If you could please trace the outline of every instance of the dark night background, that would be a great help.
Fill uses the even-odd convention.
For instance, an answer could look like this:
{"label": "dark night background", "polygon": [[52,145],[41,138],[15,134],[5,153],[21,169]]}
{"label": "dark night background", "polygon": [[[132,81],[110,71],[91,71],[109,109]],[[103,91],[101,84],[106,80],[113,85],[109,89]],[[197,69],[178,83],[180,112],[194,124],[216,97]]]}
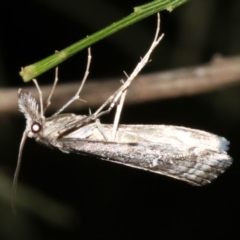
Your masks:
{"label": "dark night background", "polygon": [[[239,231],[240,199],[239,195],[240,163],[240,132],[240,86],[235,85],[210,92],[191,96],[146,103],[137,105],[125,106],[121,120],[124,124],[169,124],[190,127],[207,131],[226,137],[231,142],[229,154],[235,159],[230,169],[211,184],[204,187],[193,187],[185,183],[159,175],[98,160],[94,158],[62,153],[39,145],[32,140],[28,140],[24,150],[19,182],[17,200],[17,217],[12,214],[10,206],[10,190],[17,159],[19,144],[25,125],[25,119],[18,111],[13,115],[0,114],[0,239],[112,239],[238,239]],[[18,75],[20,68],[35,62],[51,54],[57,49],[61,49],[128,15],[133,11],[133,7],[147,2],[142,0],[122,1],[99,0],[95,1],[73,0],[67,1],[24,0],[20,1],[4,1],[0,8],[0,87],[16,87],[16,95],[18,88],[26,86]],[[240,1],[191,0],[171,13],[165,11],[161,13],[161,30],[166,35],[152,56],[153,61],[142,71],[147,73],[203,64],[211,60],[214,55],[233,56],[240,53]],[[93,45],[92,50],[93,59],[89,78],[117,77],[121,78],[123,69],[129,73],[150,45],[155,31],[156,16],[152,16],[116,34]],[[84,73],[87,51],[85,50],[60,65],[60,82],[80,79]],[[52,70],[38,78],[42,84],[52,83],[55,72]],[[110,123],[113,119],[111,114],[102,121]],[[87,110],[78,114],[88,114]],[[100,93],[102,89],[94,89]]]}

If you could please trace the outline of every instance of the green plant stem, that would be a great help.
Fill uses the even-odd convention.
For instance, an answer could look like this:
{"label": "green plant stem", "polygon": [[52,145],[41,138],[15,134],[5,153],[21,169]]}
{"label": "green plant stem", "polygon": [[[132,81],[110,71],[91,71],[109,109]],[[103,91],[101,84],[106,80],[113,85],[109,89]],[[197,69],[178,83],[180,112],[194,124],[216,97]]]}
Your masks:
{"label": "green plant stem", "polygon": [[23,79],[23,81],[27,82],[43,73],[52,68],[58,65],[81,50],[106,37],[134,23],[143,19],[160,11],[165,9],[171,12],[175,8],[189,0],[156,0],[151,2],[134,8],[134,12],[126,17],[95,33],[81,40],[58,52],[40,61],[28,66],[24,67],[20,73]]}

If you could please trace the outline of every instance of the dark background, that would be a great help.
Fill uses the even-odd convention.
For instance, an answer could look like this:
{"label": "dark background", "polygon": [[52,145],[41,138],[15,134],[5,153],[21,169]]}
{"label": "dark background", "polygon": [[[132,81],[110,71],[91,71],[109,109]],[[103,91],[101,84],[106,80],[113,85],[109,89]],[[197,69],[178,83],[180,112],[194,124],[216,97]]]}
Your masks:
{"label": "dark background", "polygon": [[[12,214],[10,206],[10,190],[17,159],[19,145],[25,122],[22,114],[17,112],[13,115],[0,114],[0,192],[0,239],[222,239],[238,239],[239,231],[240,198],[238,185],[240,169],[239,159],[240,99],[240,86],[234,86],[198,95],[129,106],[125,106],[121,120],[124,124],[170,124],[202,129],[225,137],[231,142],[229,154],[235,159],[230,169],[211,184],[204,187],[193,187],[185,183],[159,175],[98,160],[94,158],[62,153],[37,144],[32,140],[28,140],[24,150],[19,182],[16,207],[17,215]],[[80,0],[63,1],[24,0],[20,1],[4,1],[0,9],[0,87],[16,87],[16,92],[19,87],[25,86],[18,74],[21,67],[35,62],[61,49],[130,14],[134,6],[146,3],[139,0],[104,1]],[[236,0],[229,1],[205,0],[191,0],[171,13],[164,11],[161,15],[161,30],[165,33],[165,37],[152,56],[153,61],[142,72],[149,72],[167,70],[206,63],[216,54],[227,56],[233,56],[240,53],[240,2]],[[121,78],[123,69],[130,72],[151,43],[156,28],[156,16],[152,16],[92,46],[92,61],[90,78],[117,77]],[[60,81],[79,80],[83,75],[85,68],[87,51],[85,50],[60,66]],[[38,78],[42,84],[52,83],[55,71],[52,70]],[[112,114],[101,121],[112,122]],[[78,114],[88,114],[87,110]],[[100,95],[102,89],[96,89]]]}

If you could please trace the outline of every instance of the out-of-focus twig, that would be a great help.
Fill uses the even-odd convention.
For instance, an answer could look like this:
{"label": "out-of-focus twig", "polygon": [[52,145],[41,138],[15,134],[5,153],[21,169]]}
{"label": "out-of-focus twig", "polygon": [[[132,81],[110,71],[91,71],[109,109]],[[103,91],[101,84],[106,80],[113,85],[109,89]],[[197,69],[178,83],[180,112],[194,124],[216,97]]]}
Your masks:
{"label": "out-of-focus twig", "polygon": [[[173,98],[188,95],[192,95],[209,91],[219,88],[235,84],[240,83],[240,56],[226,58],[220,57],[215,57],[209,64],[187,68],[182,68],[177,70],[173,70],[142,75],[138,76],[130,88],[128,92],[125,104],[132,104],[157,100],[165,98]],[[87,101],[87,103],[81,103],[78,101],[69,106],[67,110],[71,111],[74,109],[93,108],[100,105],[115,91],[119,88],[120,83],[119,79],[100,79],[102,80],[87,81],[81,94],[81,98]],[[79,87],[80,81],[78,82],[64,84],[60,84],[57,86],[52,99],[50,109],[55,110],[59,108],[71,98]],[[0,89],[0,113],[3,114],[17,113],[17,89],[9,88]],[[51,86],[43,86],[42,89],[44,100],[51,90]],[[37,96],[37,91],[35,87],[25,87],[35,96]]]}

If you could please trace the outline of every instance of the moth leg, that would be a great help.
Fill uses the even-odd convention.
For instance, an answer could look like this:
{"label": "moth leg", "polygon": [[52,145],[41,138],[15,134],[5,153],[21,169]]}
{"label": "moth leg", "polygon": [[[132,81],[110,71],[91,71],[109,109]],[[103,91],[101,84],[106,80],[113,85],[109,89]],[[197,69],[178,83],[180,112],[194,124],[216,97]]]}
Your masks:
{"label": "moth leg", "polygon": [[96,124],[98,129],[102,135],[104,137],[105,141],[109,141],[108,136],[107,138],[106,132],[99,119],[96,119]]}
{"label": "moth leg", "polygon": [[[152,43],[148,51],[145,55],[140,61],[135,68],[131,74],[127,79],[123,85],[112,95],[104,102],[101,106],[93,115],[93,119],[99,118],[100,117],[105,114],[109,113],[119,100],[122,96],[123,92],[127,89],[138,74],[149,61],[150,56],[153,51],[155,48],[159,43],[163,37],[164,36],[163,34],[159,36],[160,30],[160,14],[158,14],[157,17],[157,27],[153,42]],[[107,110],[103,111],[103,109],[108,106],[109,106]]]}
{"label": "moth leg", "polygon": [[127,93],[127,89],[122,93],[119,103],[116,108],[116,112],[115,114],[113,126],[111,140],[114,141],[115,141],[117,131],[119,123],[122,110],[125,99]]}
{"label": "moth leg", "polygon": [[[110,113],[110,111],[114,108],[122,94],[122,91],[118,92],[118,93],[114,98],[114,95],[112,95],[109,99],[108,103],[105,106],[108,104],[109,104],[109,106],[107,110],[102,111],[98,112],[100,111],[96,111],[96,112],[92,114],[92,119],[94,120],[101,117],[102,116],[106,114]],[[101,108],[103,106],[102,104]]]}
{"label": "moth leg", "polygon": [[53,85],[51,91],[47,100],[46,103],[44,110],[44,114],[45,113],[47,109],[50,105],[51,103],[51,99],[55,89],[58,82],[58,67],[56,67],[55,70],[55,77]]}
{"label": "moth leg", "polygon": [[60,113],[65,109],[72,103],[77,100],[80,99],[80,93],[84,85],[89,74],[89,70],[92,57],[91,54],[91,50],[92,49],[88,48],[88,57],[86,69],[84,76],[82,80],[79,88],[75,95],[65,104],[55,113],[52,115],[54,116],[58,115]]}

